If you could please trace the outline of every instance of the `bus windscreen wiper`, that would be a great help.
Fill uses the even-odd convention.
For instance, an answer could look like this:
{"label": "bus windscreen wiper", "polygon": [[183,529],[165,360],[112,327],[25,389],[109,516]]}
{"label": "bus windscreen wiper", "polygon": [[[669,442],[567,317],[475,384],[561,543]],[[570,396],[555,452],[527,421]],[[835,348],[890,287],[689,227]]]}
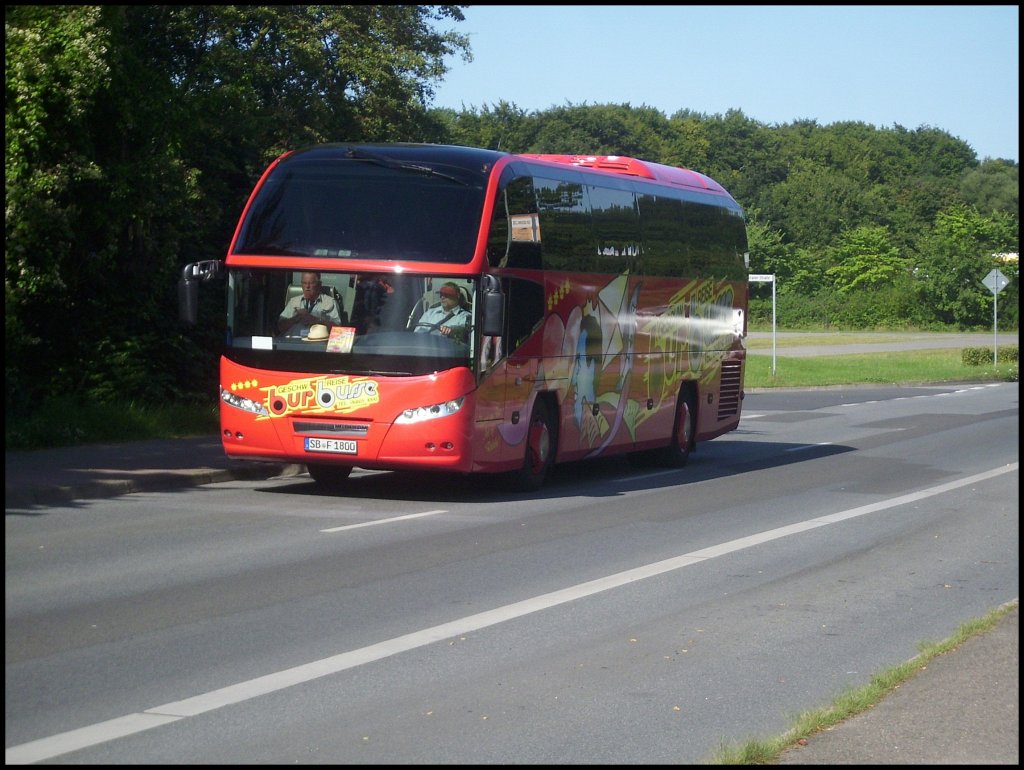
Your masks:
{"label": "bus windscreen wiper", "polygon": [[346,151],[347,156],[354,159],[367,160],[387,168],[435,176],[450,180],[464,186],[469,186],[467,182],[456,177],[438,171],[430,167],[418,164],[400,162],[386,156],[360,149],[349,147]]}

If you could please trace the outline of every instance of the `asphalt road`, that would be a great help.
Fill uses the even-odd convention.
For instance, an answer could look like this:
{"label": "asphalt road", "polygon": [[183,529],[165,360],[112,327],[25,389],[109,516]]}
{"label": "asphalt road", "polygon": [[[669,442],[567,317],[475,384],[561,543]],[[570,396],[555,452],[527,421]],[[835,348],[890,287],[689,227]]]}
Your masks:
{"label": "asphalt road", "polygon": [[[695,763],[724,737],[738,740],[782,731],[790,714],[827,703],[836,690],[913,656],[918,641],[944,639],[962,622],[1018,595],[1017,384],[769,392],[750,397],[739,431],[704,445],[681,472],[642,472],[611,462],[562,467],[540,494],[509,497],[486,484],[358,472],[345,495],[327,494],[304,476],[236,481],[8,512],[6,534],[7,761],[27,756],[93,763]],[[953,670],[863,738],[839,745],[820,763],[954,762],[950,742],[979,763],[1016,758],[1016,632],[989,649],[950,659]],[[158,472],[159,451],[111,456]]]}

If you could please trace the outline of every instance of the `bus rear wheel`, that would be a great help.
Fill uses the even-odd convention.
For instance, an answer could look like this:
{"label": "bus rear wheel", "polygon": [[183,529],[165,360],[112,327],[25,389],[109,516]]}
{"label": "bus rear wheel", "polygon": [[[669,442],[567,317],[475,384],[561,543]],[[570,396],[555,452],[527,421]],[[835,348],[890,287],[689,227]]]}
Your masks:
{"label": "bus rear wheel", "polygon": [[685,466],[695,445],[696,423],[696,399],[694,391],[690,388],[684,388],[680,393],[676,408],[672,439],[669,445],[660,451],[659,455],[660,465],[670,468],[681,468]]}
{"label": "bus rear wheel", "polygon": [[538,398],[535,402],[531,415],[526,437],[523,466],[513,476],[513,487],[519,491],[536,491],[543,486],[556,453],[556,431],[551,410],[543,399]]}
{"label": "bus rear wheel", "polygon": [[352,470],[351,466],[324,464],[307,464],[307,470],[310,476],[318,485],[325,486],[338,486],[348,478]]}

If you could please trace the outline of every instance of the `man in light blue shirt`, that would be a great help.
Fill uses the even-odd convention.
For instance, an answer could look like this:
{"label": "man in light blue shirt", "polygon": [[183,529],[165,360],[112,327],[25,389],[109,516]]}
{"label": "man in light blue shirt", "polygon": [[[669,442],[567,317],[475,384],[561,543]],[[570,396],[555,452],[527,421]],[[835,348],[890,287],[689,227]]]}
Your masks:
{"label": "man in light blue shirt", "polygon": [[456,331],[456,337],[462,337],[463,341],[469,325],[470,313],[461,306],[459,289],[453,282],[447,282],[439,289],[440,303],[426,310],[417,322],[414,328],[415,332],[427,332],[449,337]]}

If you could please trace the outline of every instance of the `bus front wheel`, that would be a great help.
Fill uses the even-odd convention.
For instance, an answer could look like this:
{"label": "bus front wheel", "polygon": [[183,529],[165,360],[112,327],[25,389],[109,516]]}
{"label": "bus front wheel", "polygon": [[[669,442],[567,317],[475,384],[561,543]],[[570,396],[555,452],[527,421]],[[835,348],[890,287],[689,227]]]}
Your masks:
{"label": "bus front wheel", "polygon": [[310,476],[318,485],[325,486],[337,486],[346,480],[351,473],[353,467],[349,466],[326,464],[307,464],[307,470]]}
{"label": "bus front wheel", "polygon": [[542,487],[552,464],[556,449],[556,431],[552,414],[548,404],[542,399],[538,398],[535,402],[531,415],[526,437],[523,466],[513,475],[513,486],[520,491],[535,491]]}

